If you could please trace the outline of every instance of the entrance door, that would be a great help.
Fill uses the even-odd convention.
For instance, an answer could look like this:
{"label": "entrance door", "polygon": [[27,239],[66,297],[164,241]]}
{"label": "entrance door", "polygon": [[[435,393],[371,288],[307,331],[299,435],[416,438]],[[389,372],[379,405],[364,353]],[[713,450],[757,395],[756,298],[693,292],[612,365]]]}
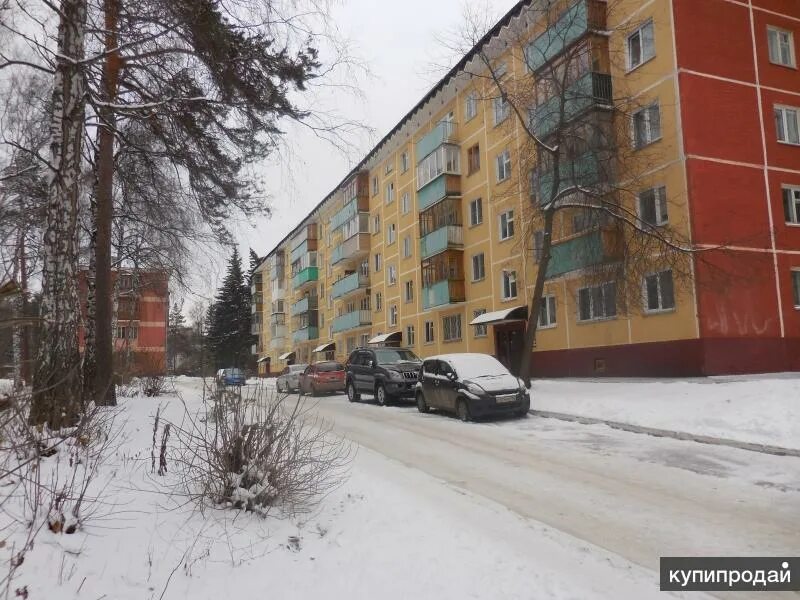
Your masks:
{"label": "entrance door", "polygon": [[519,369],[519,358],[523,351],[524,345],[524,322],[514,322],[494,326],[495,338],[495,356],[513,375],[518,375]]}

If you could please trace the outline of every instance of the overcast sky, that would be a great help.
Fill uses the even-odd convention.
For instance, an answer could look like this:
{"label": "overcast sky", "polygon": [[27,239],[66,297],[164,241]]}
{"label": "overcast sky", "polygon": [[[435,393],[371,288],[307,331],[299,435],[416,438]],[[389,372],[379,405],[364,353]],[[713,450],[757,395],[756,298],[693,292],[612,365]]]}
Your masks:
{"label": "overcast sky", "polygon": [[[515,4],[515,0],[405,0],[398,2],[379,0],[345,0],[334,12],[333,17],[342,35],[352,41],[353,51],[369,68],[371,75],[360,79],[362,99],[343,92],[333,101],[333,107],[348,118],[362,122],[374,130],[374,136],[355,140],[359,148],[347,156],[305,132],[292,129],[288,135],[292,155],[277,157],[264,166],[273,213],[271,217],[240,224],[236,227],[241,252],[246,258],[249,246],[262,256],[271,250],[325,195],[329,193],[374,144],[381,138],[412,108],[443,73],[432,68],[434,64],[442,64],[447,53],[436,38],[456,29],[463,20],[463,1],[484,3],[498,18]],[[225,256],[220,256],[216,268],[210,268],[198,282],[198,295],[212,294],[220,278]],[[287,172],[286,163],[290,164],[292,172]]]}

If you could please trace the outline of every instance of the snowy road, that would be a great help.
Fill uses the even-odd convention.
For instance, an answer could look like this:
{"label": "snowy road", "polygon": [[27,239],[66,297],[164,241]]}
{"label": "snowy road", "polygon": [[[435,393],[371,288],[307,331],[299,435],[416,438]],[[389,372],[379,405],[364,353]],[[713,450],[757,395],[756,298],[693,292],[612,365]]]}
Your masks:
{"label": "snowy road", "polygon": [[793,555],[800,553],[800,459],[763,455],[746,451],[632,434],[597,426],[585,426],[529,417],[525,420],[466,424],[438,414],[422,415],[410,406],[380,408],[369,402],[350,404],[343,395],[314,399],[319,415],[334,422],[336,431],[356,443],[447,482],[451,486],[497,502],[524,517],[536,520],[621,556],[648,569],[657,570],[659,556],[710,555],[746,556]]}

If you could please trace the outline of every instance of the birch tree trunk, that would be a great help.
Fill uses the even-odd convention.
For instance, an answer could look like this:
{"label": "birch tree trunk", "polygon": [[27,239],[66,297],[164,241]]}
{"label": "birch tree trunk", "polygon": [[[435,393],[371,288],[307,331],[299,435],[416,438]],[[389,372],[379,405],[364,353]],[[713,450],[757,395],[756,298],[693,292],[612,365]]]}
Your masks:
{"label": "birch tree trunk", "polygon": [[77,204],[81,165],[81,149],[84,132],[85,108],[85,91],[81,63],[83,58],[86,17],[86,0],[60,0],[56,66],[52,99],[50,159],[52,171],[49,179],[45,229],[42,248],[43,260],[41,313],[42,319],[41,340],[34,380],[30,422],[37,425],[48,424],[52,429],[75,425],[82,411],[80,357],[78,343],[78,327],[80,312],[76,282],[77,270]]}

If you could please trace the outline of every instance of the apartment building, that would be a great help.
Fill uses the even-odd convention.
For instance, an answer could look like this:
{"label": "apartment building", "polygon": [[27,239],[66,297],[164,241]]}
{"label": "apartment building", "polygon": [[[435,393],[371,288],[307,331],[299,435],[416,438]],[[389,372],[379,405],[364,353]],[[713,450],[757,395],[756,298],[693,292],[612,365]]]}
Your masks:
{"label": "apartment building", "polygon": [[[524,176],[530,162],[522,124],[494,90],[492,77],[477,76],[481,57],[492,56],[494,75],[536,79],[540,70],[578,48],[585,50],[586,64],[571,75],[574,88],[588,87],[587,102],[574,102],[569,109],[630,135],[628,160],[647,165],[632,192],[631,209],[653,227],[670,225],[690,239],[698,252],[689,282],[678,286],[668,268],[643,275],[640,301],[622,303],[612,282],[587,282],[582,274],[592,263],[619,261],[614,230],[568,213],[556,223],[532,367],[537,375],[695,375],[800,369],[800,73],[797,65],[800,4],[793,0],[567,0],[543,3],[530,0],[517,3],[491,30],[262,261],[263,297],[258,348],[261,373],[278,372],[285,364],[334,357],[344,360],[354,347],[371,343],[402,343],[422,356],[462,351],[491,353],[510,365],[522,349],[524,328],[537,270],[537,232],[528,227],[532,203],[553,177],[541,163]],[[569,168],[583,183],[596,176],[599,150],[589,142]],[[549,136],[548,97],[540,93],[531,109],[530,126],[542,138]],[[621,97],[635,100],[635,111],[613,110]],[[521,51],[515,51],[515,41],[525,39]]]}

